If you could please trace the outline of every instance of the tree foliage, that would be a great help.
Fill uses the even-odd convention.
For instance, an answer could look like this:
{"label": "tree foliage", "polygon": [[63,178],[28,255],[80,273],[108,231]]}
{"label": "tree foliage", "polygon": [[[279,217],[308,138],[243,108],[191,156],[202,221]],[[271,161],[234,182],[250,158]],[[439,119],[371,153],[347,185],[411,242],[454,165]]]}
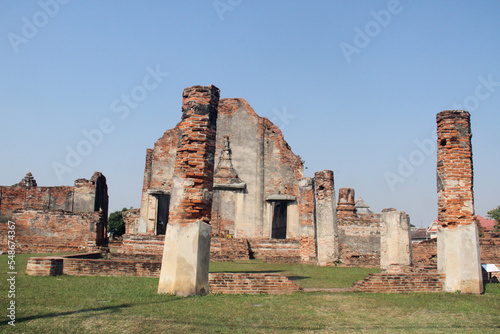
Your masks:
{"label": "tree foliage", "polygon": [[495,230],[500,231],[500,206],[499,206],[495,209],[491,210],[487,212],[488,216],[488,218],[496,220],[496,223],[494,227]]}
{"label": "tree foliage", "polygon": [[108,232],[110,233],[114,233],[115,236],[120,236],[124,234],[125,232],[125,225],[123,219],[123,212],[128,210],[130,209],[124,208],[120,211],[117,211],[113,212],[109,215],[108,222]]}

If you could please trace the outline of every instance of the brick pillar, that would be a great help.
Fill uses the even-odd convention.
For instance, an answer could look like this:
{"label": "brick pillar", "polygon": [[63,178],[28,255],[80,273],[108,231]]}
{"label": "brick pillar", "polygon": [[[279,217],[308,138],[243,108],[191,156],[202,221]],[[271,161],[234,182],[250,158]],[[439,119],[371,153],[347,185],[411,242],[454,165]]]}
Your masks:
{"label": "brick pillar", "polygon": [[444,286],[445,291],[451,292],[460,291],[466,293],[483,293],[479,247],[478,231],[474,211],[473,182],[473,169],[471,139],[470,116],[469,112],[458,110],[448,110],[437,114],[437,179],[438,201],[438,271],[447,275]]}
{"label": "brick pillar", "polygon": [[195,86],[186,88],[183,93],[182,120],[178,125],[180,141],[176,156],[171,196],[169,223],[167,227],[158,293],[169,293],[183,296],[196,295],[203,295],[209,292],[208,280],[211,228],[209,224],[211,214],[213,183],[217,112],[219,100],[219,89],[212,85],[208,87],[202,86]]}
{"label": "brick pillar", "polygon": [[217,110],[219,99],[219,89],[213,85],[209,87],[197,86],[186,88],[183,93],[182,120],[178,127],[180,132],[180,141],[175,162],[173,186],[172,203],[170,208],[169,221],[173,224],[188,224],[200,219],[209,223],[211,214],[214,166],[214,161],[216,141],[216,132]]}
{"label": "brick pillar", "polygon": [[317,260],[316,245],[314,223],[314,180],[309,177],[299,180],[299,196],[298,201],[301,230],[300,241],[300,253],[302,261],[308,262]]}
{"label": "brick pillar", "polygon": [[338,233],[336,205],[335,197],[334,178],[333,171],[329,170],[316,172],[314,180],[316,207],[316,230],[318,264],[323,266],[332,265],[337,261],[339,256]]}
{"label": "brick pillar", "polygon": [[337,209],[338,218],[346,219],[355,218],[355,201],[354,199],[355,195],[354,189],[350,188],[340,188],[339,191],[339,197]]}

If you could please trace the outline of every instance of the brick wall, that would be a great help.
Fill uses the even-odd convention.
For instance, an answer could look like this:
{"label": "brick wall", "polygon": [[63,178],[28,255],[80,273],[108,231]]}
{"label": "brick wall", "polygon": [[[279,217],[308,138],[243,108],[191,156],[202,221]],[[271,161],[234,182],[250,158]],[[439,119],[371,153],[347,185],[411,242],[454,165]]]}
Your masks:
{"label": "brick wall", "polygon": [[75,186],[63,186],[45,187],[31,186],[26,186],[21,183],[16,186],[0,186],[0,223],[8,220],[12,220],[12,215],[15,210],[27,210],[31,209],[38,210],[61,210],[77,212],[89,212],[103,210],[107,218],[108,203],[106,179],[101,173],[95,172],[90,180],[82,179],[75,180]]}
{"label": "brick wall", "polygon": [[432,239],[418,243],[412,245],[413,262],[416,267],[427,266],[433,266],[435,269],[437,266],[437,239]]}
{"label": "brick wall", "polygon": [[63,258],[38,257],[32,257],[28,259],[28,261],[26,270],[26,274],[32,276],[57,276],[62,274],[63,270]]}
{"label": "brick wall", "polygon": [[305,236],[301,236],[299,240],[300,240],[300,248],[299,250],[302,262],[318,263],[317,262],[316,240],[314,237]]}
{"label": "brick wall", "polygon": [[4,186],[0,186],[0,223],[12,219],[12,215],[15,210],[23,209],[48,210],[60,210],[73,211],[74,191],[74,187],[65,186],[51,187],[34,187],[16,186],[10,187]]}
{"label": "brick wall", "polygon": [[301,262],[301,255],[300,251],[301,245],[300,240],[284,239],[265,239],[253,238],[251,239],[247,239],[250,245],[250,251],[253,258],[263,260],[264,262],[277,263],[297,263]]}
{"label": "brick wall", "polygon": [[[413,257],[415,266],[436,268],[437,264],[437,239],[432,239],[427,241],[422,242],[413,245]],[[500,238],[480,238],[480,244],[481,264],[494,264],[500,268]],[[500,273],[497,273],[492,275],[500,279]]]}
{"label": "brick wall", "polygon": [[[79,251],[86,249],[94,249],[98,246],[105,244],[106,240],[101,237],[105,222],[104,216],[103,212],[86,212],[76,213],[63,211],[25,210],[18,210],[13,213],[12,219],[16,224],[16,251],[20,253],[35,253]],[[0,232],[1,238],[0,251],[6,250],[7,223],[0,223]]]}
{"label": "brick wall", "polygon": [[317,261],[317,251],[315,235],[315,203],[314,182],[313,178],[308,177],[299,181],[299,194],[298,203],[299,217],[302,231],[307,231],[305,235],[300,236],[300,254],[303,261],[308,262]]}
{"label": "brick wall", "polygon": [[249,245],[246,239],[218,238],[212,237],[211,241],[210,252],[210,261],[222,262],[240,260],[246,260],[250,259],[249,250]]}
{"label": "brick wall", "polygon": [[377,214],[363,214],[348,218],[338,218],[339,244],[339,254],[340,266],[359,267],[380,267],[380,223],[381,215]]}
{"label": "brick wall", "polygon": [[121,247],[116,250],[120,253],[131,254],[155,254],[162,255],[163,253],[165,235],[154,236],[156,235],[141,235],[125,234],[122,238],[122,243]]}
{"label": "brick wall", "polygon": [[138,209],[132,209],[126,211],[122,213],[123,220],[125,227],[125,233],[128,234],[138,234],[137,227],[138,227],[138,223],[140,219],[140,210]]}
{"label": "brick wall", "polygon": [[148,261],[142,260],[138,261],[132,260],[121,260],[93,259],[88,257],[95,257],[100,255],[98,252],[93,254],[84,254],[77,256],[49,257],[43,257],[29,258],[27,266],[26,274],[33,276],[55,276],[63,274],[73,276],[122,276],[145,277],[158,277],[161,269],[161,261]]}
{"label": "brick wall", "polygon": [[63,260],[63,274],[74,276],[123,276],[146,277],[158,277],[161,269],[161,262],[149,261],[117,260],[107,260],[101,259],[97,260],[91,259],[72,259],[68,258]]}
{"label": "brick wall", "polygon": [[439,274],[435,271],[425,269],[423,270],[417,268],[405,267],[401,267],[397,266],[381,273],[370,274],[366,279],[357,282],[353,285],[354,291],[365,292],[394,293],[413,292],[442,292],[445,275],[443,274]]}
{"label": "brick wall", "polygon": [[212,293],[232,294],[258,294],[262,293],[273,294],[288,294],[299,291],[302,289],[284,275],[276,273],[209,273],[209,279],[210,287]]}

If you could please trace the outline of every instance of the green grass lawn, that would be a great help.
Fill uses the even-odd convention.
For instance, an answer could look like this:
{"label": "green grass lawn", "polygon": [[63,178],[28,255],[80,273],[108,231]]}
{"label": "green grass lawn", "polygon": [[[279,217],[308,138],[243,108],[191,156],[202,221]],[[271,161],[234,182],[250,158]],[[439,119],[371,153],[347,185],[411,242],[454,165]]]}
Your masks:
{"label": "green grass lawn", "polygon": [[[480,296],[438,293],[389,294],[301,292],[290,295],[213,295],[185,298],[156,294],[158,279],[152,278],[118,277],[31,277],[24,274],[28,255],[17,255],[16,310],[16,327],[9,326],[6,321],[7,289],[6,279],[1,279],[0,294],[2,317],[0,332],[11,333],[328,333],[336,332],[353,333],[389,333],[400,332],[423,333],[500,333],[500,284],[487,285],[485,294]],[[348,286],[371,270],[355,268],[321,268],[305,265],[291,265],[265,264],[254,261],[243,261],[235,263],[211,263],[211,271],[275,271],[291,276],[303,287],[341,287]],[[3,254],[0,258],[0,271],[5,278],[7,257]]]}

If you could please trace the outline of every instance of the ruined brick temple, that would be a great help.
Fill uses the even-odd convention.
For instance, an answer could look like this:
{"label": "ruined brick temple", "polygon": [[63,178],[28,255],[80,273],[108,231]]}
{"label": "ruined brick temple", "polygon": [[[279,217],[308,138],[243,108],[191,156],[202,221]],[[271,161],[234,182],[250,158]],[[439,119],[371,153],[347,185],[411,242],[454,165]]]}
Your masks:
{"label": "ruined brick temple", "polygon": [[21,252],[42,252],[75,251],[94,249],[107,244],[107,229],[108,199],[106,179],[101,173],[95,172],[91,179],[77,179],[74,186],[65,186],[43,187],[38,186],[32,174],[28,172],[24,178],[17,184],[12,186],[0,186],[0,234],[2,239],[0,243],[0,251],[5,251],[7,247],[7,229],[9,220],[16,222],[16,251]]}
{"label": "ruined brick temple", "polygon": [[[212,238],[212,257],[260,258],[269,261],[308,262],[330,265],[340,261],[347,265],[378,266],[380,249],[380,226],[381,214],[374,214],[362,199],[355,202],[353,189],[341,189],[337,206],[333,171],[316,172],[314,177],[304,177],[304,167],[300,156],[295,154],[285,140],[279,128],[266,118],[258,116],[246,100],[239,98],[227,98],[212,102],[217,105],[216,130],[212,144],[215,148],[214,174],[201,170],[190,175],[193,190],[208,177],[212,178],[213,184],[209,191],[200,195],[199,205],[211,205],[211,212],[205,221],[210,221],[213,235],[232,238]],[[122,252],[161,253],[166,226],[174,216],[171,211],[176,207],[171,201],[177,172],[176,161],[183,132],[181,122],[174,128],[166,131],[153,147],[147,150],[141,205],[140,209],[125,213],[126,230]],[[204,89],[202,85],[186,88],[183,94],[183,106],[189,103],[190,91]],[[194,166],[201,163],[200,159],[194,158],[186,162]],[[197,147],[184,149],[183,154],[196,151]],[[183,214],[205,209],[192,207]]]}
{"label": "ruined brick temple", "polygon": [[[380,267],[382,271],[354,284],[353,291],[379,292],[458,291],[477,294],[482,292],[481,263],[497,263],[500,256],[498,238],[479,238],[474,206],[470,114],[460,110],[446,110],[437,115],[437,141],[438,239],[413,245],[410,235],[410,216],[391,207],[375,214],[361,198],[356,199],[354,188],[341,188],[336,196],[333,171],[329,170],[318,171],[311,177],[304,177],[303,161],[290,148],[278,127],[266,118],[260,117],[245,100],[238,98],[219,99],[219,89],[213,85],[188,87],[183,92],[181,121],[172,129],[166,131],[147,152],[140,209],[133,209],[123,213],[126,230],[121,246],[103,260],[97,252],[62,257],[31,258],[27,267],[28,275],[119,275],[160,277],[158,292],[182,295],[207,294],[209,290],[226,293],[289,293],[299,288],[282,274],[244,273],[208,274],[208,260],[225,261],[256,258],[269,262],[301,262],[327,266],[331,265]],[[0,233],[5,240],[8,220],[15,221],[18,250],[28,252],[87,250],[94,251],[107,244],[106,229],[108,202],[106,178],[97,171],[90,180],[78,179],[73,187],[39,187],[30,172],[20,183],[10,187],[0,187]]]}

